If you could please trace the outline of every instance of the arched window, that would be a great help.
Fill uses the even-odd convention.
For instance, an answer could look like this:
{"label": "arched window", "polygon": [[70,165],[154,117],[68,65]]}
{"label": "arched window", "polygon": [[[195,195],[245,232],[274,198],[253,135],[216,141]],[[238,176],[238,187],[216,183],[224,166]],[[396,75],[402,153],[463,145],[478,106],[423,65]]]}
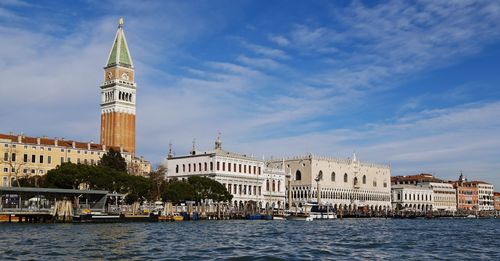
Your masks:
{"label": "arched window", "polygon": [[176,173],[179,173],[179,165],[176,165]]}
{"label": "arched window", "polygon": [[191,172],[191,164],[188,164],[188,172]]}
{"label": "arched window", "polygon": [[357,185],[358,184],[358,180],[356,176],[354,179],[354,185]]}
{"label": "arched window", "polygon": [[228,171],[231,172],[231,165],[233,164],[229,163],[228,164]]}
{"label": "arched window", "polygon": [[183,172],[186,172],[186,168],[184,163],[183,166]]}
{"label": "arched window", "polygon": [[204,166],[204,170],[207,171],[207,163],[205,161]]}
{"label": "arched window", "polygon": [[272,190],[273,192],[276,191],[275,185],[275,181],[273,179],[272,184]]}
{"label": "arched window", "polygon": [[222,170],[225,171],[225,167],[226,165],[224,161],[222,164]]}
{"label": "arched window", "polygon": [[336,179],[335,175],[336,177],[335,172],[332,172],[331,177],[331,181],[334,182],[335,182],[335,177]]}
{"label": "arched window", "polygon": [[270,185],[269,180],[266,180],[266,191],[269,191],[270,187]]}
{"label": "arched window", "polygon": [[385,183],[383,185],[385,189],[387,186],[387,182],[383,182]]}
{"label": "arched window", "polygon": [[344,175],[344,182],[347,183],[348,181],[348,176],[346,172]]}
{"label": "arched window", "polygon": [[319,181],[320,179],[320,181],[323,180],[323,172],[320,170],[317,177]]}
{"label": "arched window", "polygon": [[217,161],[216,165],[217,163],[217,171],[221,170],[220,169],[220,162]]}
{"label": "arched window", "polygon": [[362,178],[363,184],[366,184],[366,175],[363,175],[363,180]]}
{"label": "arched window", "polygon": [[376,187],[377,185],[377,184],[376,180],[373,180],[373,187]]}
{"label": "arched window", "polygon": [[210,171],[213,171],[213,162],[210,162]]}
{"label": "arched window", "polygon": [[198,164],[199,168],[200,173],[202,170],[202,164],[200,163]]}
{"label": "arched window", "polygon": [[281,185],[279,180],[278,179],[277,187],[277,191],[280,192],[280,185]]}
{"label": "arched window", "polygon": [[301,173],[298,169],[296,172],[295,179],[296,180],[301,180]]}

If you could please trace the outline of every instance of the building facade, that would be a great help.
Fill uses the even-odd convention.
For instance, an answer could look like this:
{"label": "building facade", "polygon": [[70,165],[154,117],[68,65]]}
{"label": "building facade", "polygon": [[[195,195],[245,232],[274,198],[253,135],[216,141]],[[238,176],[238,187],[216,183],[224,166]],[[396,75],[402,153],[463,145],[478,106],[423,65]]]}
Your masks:
{"label": "building facade", "polygon": [[494,192],[494,197],[493,195],[494,203],[494,208],[496,216],[500,216],[500,192]]}
{"label": "building facade", "polygon": [[[430,209],[423,209],[421,204],[431,204],[433,211],[441,211],[456,212],[456,191],[451,184],[447,183],[444,181],[436,178],[431,174],[421,173],[421,174],[405,176],[395,176],[391,178],[391,181],[393,188],[399,188],[396,194],[393,193],[393,208],[395,209],[399,208],[400,210],[405,208],[405,205],[411,205],[413,209],[416,202],[405,202],[409,199],[400,198],[396,203],[394,196],[398,196],[401,189],[400,188],[405,187],[409,188],[413,187],[422,192],[421,196],[425,196],[424,190],[430,190],[432,193],[432,200],[426,200],[418,203],[421,211],[427,211]],[[400,196],[404,198],[404,195]]]}
{"label": "building facade", "polygon": [[493,211],[494,209],[493,195],[494,189],[493,185],[489,183],[481,181],[469,181],[461,174],[458,180],[450,182],[456,190],[457,196],[457,210],[489,211]]}
{"label": "building facade", "polygon": [[110,147],[120,147],[134,155],[136,151],[135,133],[136,131],[136,87],[133,62],[128,47],[123,28],[123,20],[121,17],[113,45],[109,54],[107,63],[104,69],[104,79],[101,85],[101,118],[100,143]]}
{"label": "building facade", "polygon": [[[27,137],[23,135],[12,135],[0,134],[0,164],[1,168],[0,177],[0,186],[13,186],[16,179],[46,174],[50,170],[65,162],[94,165],[98,163],[101,157],[106,153],[109,148],[105,145],[88,142],[82,142],[60,139],[50,139],[46,137]],[[137,172],[129,171],[138,175],[145,175],[151,171],[151,167],[150,163],[141,158],[135,158],[129,153],[122,150],[121,153],[127,163],[128,168],[136,167]],[[118,150],[121,148],[114,148]]]}
{"label": "building facade", "polygon": [[392,185],[391,189],[392,193],[392,207],[395,211],[399,211],[424,212],[428,212],[433,210],[434,201],[433,200],[433,190],[429,186],[415,185]]}
{"label": "building facade", "polygon": [[362,209],[376,211],[388,210],[391,206],[390,167],[385,165],[379,165],[361,162],[357,159],[355,153],[352,159],[340,159],[318,156],[310,154],[309,155],[269,161],[269,166],[276,168],[284,168],[286,173],[290,175],[291,198],[292,204],[296,206],[301,206],[309,202],[316,202],[322,205],[328,205],[332,206],[336,209],[351,210],[358,210]]}
{"label": "building facade", "polygon": [[212,178],[222,184],[233,195],[232,204],[234,207],[241,208],[249,202],[254,201],[261,208],[276,208],[283,209],[285,205],[285,174],[282,169],[267,167],[264,161],[248,156],[226,151],[222,149],[222,143],[218,137],[213,151],[198,153],[193,144],[193,149],[189,155],[175,156],[170,152],[167,158],[166,163],[167,172],[166,178],[186,179],[192,176],[204,176]]}

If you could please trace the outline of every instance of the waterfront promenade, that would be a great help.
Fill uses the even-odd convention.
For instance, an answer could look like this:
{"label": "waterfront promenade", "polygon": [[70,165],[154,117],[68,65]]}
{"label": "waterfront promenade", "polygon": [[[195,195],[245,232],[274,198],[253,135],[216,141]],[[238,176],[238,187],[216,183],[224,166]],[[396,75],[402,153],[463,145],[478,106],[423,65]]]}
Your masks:
{"label": "waterfront promenade", "polygon": [[409,220],[381,219],[336,219],[338,220],[311,222],[263,221],[248,221],[240,220],[162,223],[103,224],[91,225],[44,224],[40,225],[26,224],[0,225],[0,233],[10,236],[0,238],[0,255],[2,259],[17,258],[43,260],[51,259],[60,260],[76,259],[80,260],[113,259],[142,260],[147,259],[176,260],[220,260],[233,259],[244,260],[253,259],[266,260],[270,259],[281,260],[375,260],[465,260],[500,260],[500,244],[497,239],[500,232],[500,219],[450,219],[428,220],[421,219]]}

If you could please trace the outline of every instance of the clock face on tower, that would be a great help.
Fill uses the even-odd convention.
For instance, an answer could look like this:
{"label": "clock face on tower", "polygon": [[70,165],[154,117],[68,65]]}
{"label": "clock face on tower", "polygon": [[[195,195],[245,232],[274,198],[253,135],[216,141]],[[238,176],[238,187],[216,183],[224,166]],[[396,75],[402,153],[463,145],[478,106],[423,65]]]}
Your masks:
{"label": "clock face on tower", "polygon": [[121,77],[123,80],[129,80],[129,76],[127,72],[124,72]]}
{"label": "clock face on tower", "polygon": [[111,80],[112,76],[112,72],[108,72],[107,77],[108,80]]}

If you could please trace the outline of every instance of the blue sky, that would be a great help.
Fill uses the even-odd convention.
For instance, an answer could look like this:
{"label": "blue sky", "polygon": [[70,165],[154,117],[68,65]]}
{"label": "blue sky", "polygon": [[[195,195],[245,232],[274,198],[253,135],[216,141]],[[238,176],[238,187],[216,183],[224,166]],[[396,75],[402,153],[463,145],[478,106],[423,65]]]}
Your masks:
{"label": "blue sky", "polygon": [[138,153],[155,163],[162,162],[171,140],[177,154],[187,153],[194,137],[200,150],[211,150],[218,131],[222,132],[223,146],[229,150],[268,158],[310,153],[345,158],[356,152],[361,160],[391,164],[393,176],[429,172],[446,179],[456,178],[461,170],[471,179],[488,180],[500,188],[500,72],[500,1],[392,1],[379,3],[372,1],[177,1],[36,1],[2,0],[0,4],[0,90],[3,108],[0,112],[0,132],[99,141],[99,89],[105,64],[120,16],[125,18],[125,31],[136,69],[138,89],[137,122]]}

